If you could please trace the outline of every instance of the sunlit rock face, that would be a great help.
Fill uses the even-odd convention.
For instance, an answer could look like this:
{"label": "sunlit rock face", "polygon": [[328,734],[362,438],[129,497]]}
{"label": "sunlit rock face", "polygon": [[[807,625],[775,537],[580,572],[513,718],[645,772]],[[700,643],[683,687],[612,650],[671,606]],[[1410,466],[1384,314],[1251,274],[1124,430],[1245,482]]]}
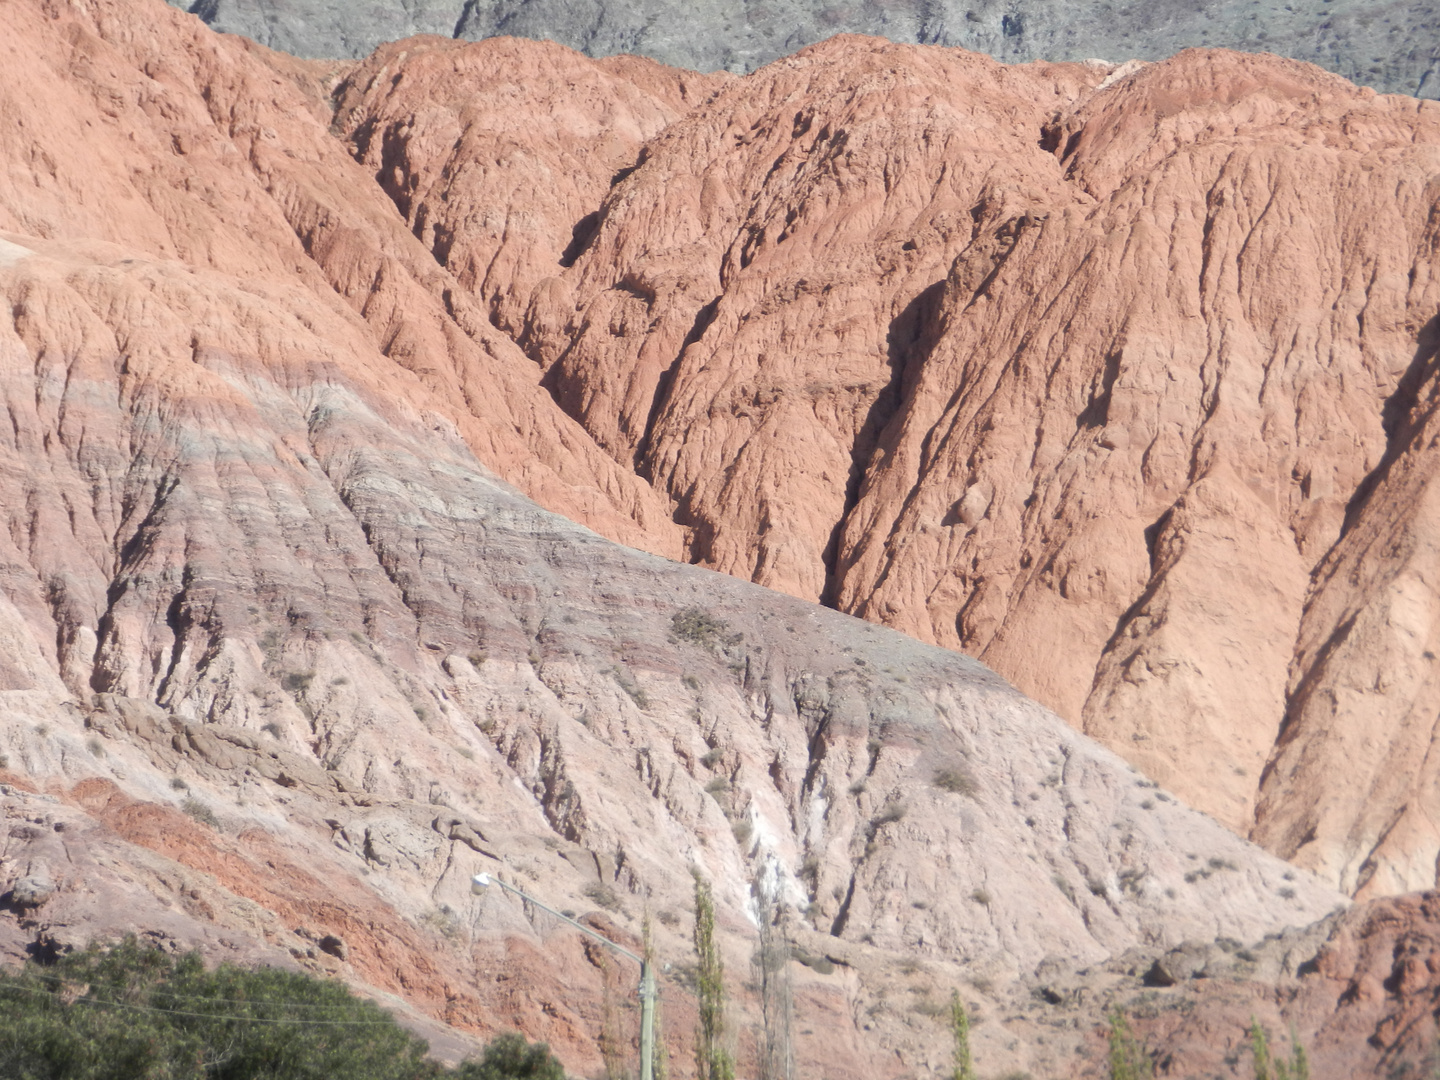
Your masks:
{"label": "sunlit rock face", "polygon": [[[796,971],[799,1059],[830,1077],[894,1076],[949,1055],[946,1031],[893,1004],[897,970],[937,997],[964,977],[990,984],[994,1060],[1035,1067],[1074,1053],[1079,1038],[1021,1045],[997,1022],[1006,994],[1029,1000],[1036,974],[1197,939],[1255,939],[1326,915],[1339,895],[1194,811],[973,659],[833,610],[669,558],[692,540],[658,489],[556,403],[541,365],[491,320],[507,299],[439,263],[328,106],[341,71],[282,58],[156,4],[101,0],[82,9],[16,2],[7,11],[0,235],[0,374],[9,420],[0,449],[3,812],[7,821],[0,940],[11,957],[138,929],[153,941],[338,974],[404,1008],[443,1050],[512,1026],[551,1041],[577,1071],[599,1068],[600,1035],[628,977],[534,910],[469,888],[473,872],[497,873],[634,944],[648,910],[663,954],[684,963],[692,870],[714,880],[730,970],[744,973],[754,943],[757,893],[772,896],[810,966]],[[659,140],[717,92],[644,65],[588,68],[596,92],[628,93],[630,113],[608,112],[617,139]],[[681,966],[669,991],[678,1055],[690,1028]],[[1082,92],[1094,74],[1066,68],[1055,84]],[[741,976],[734,991],[742,1018],[756,1008]]]}

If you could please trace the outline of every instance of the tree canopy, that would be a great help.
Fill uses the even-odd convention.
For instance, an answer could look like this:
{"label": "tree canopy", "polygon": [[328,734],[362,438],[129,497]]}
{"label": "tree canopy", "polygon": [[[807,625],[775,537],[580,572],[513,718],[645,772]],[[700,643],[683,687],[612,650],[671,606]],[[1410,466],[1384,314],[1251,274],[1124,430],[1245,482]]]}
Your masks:
{"label": "tree canopy", "polygon": [[564,1080],[563,1070],[544,1043],[531,1045],[519,1034],[500,1035],[481,1056],[452,1071],[425,1058],[427,1043],[401,1027],[390,1013],[355,995],[342,983],[271,968],[249,969],[227,964],[208,970],[197,953],[175,956],[130,939],[112,946],[94,946],[45,966],[30,963],[21,971],[0,973],[0,1074],[8,1080],[331,1080],[340,1076],[350,1080]]}

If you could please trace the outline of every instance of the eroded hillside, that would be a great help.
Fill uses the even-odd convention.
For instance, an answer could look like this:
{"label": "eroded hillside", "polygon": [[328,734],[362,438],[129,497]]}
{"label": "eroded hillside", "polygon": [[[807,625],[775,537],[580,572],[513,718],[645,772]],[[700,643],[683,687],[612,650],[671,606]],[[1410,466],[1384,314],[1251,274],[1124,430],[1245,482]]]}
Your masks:
{"label": "eroded hillside", "polygon": [[[1365,529],[1409,529],[1425,551],[1423,500],[1382,505],[1370,492],[1412,436],[1403,415],[1432,377],[1440,117],[1431,104],[1374,95],[1301,63],[1198,51],[1138,69],[999,64],[965,53],[839,38],[743,79],[718,82],[617,172],[603,156],[569,185],[608,186],[599,207],[541,247],[473,222],[500,219],[445,134],[463,125],[471,144],[508,114],[479,106],[503,89],[537,116],[560,117],[548,80],[521,81],[513,46],[429,43],[387,48],[347,75],[339,93],[342,130],[440,260],[474,282],[495,323],[516,335],[556,400],[615,460],[649,481],[687,531],[687,558],[974,655],[1194,803],[1352,892],[1384,894],[1432,885],[1440,835],[1423,825],[1390,828],[1427,782],[1409,726],[1433,662],[1434,619],[1391,613],[1386,547],[1363,548],[1373,569],[1347,573],[1344,600],[1328,582]],[[1283,726],[1292,741],[1322,700],[1315,679],[1349,679],[1373,690],[1339,721],[1354,738],[1396,745],[1383,760],[1361,754],[1338,786],[1318,744],[1267,773]],[[512,264],[524,250],[529,294],[482,287],[473,268]],[[554,195],[501,182],[510,218],[552,213]],[[1372,606],[1371,631],[1344,646],[1358,604]],[[452,71],[466,73],[473,96],[433,91]]]}
{"label": "eroded hillside", "polygon": [[[1317,1076],[1348,1076],[1424,1055],[1412,1020],[1429,984],[1413,972],[1400,995],[1352,992],[1429,940],[1427,900],[1337,915],[1335,882],[1294,868],[1192,809],[971,658],[811,602],[841,598],[862,553],[850,529],[861,513],[904,515],[884,492],[917,453],[954,471],[955,537],[990,542],[1003,507],[914,426],[927,413],[971,408],[926,383],[956,378],[968,313],[1043,294],[1041,271],[1007,282],[1044,237],[1137,249],[1156,227],[1127,224],[1165,154],[1079,168],[1136,113],[1105,106],[1144,92],[1189,144],[1201,142],[1189,114],[1230,64],[1258,74],[1217,106],[1285,128],[1308,86],[1338,96],[1314,143],[1348,177],[1355,131],[1383,145],[1353,177],[1376,197],[1398,166],[1422,172],[1431,118],[1296,66],[1275,90],[1263,62],[1199,54],[1125,78],[1098,67],[1003,68],[984,58],[843,39],[751,78],[699,80],[640,61],[590,62],[549,45],[410,43],[354,69],[306,65],[211,31],[153,0],[10,0],[1,73],[0,369],[9,425],[0,446],[0,696],[3,700],[5,947],[13,957],[138,928],[155,941],[329,971],[405,1007],[443,1049],[511,1025],[553,1042],[573,1069],[592,1071],[629,979],[541,914],[467,888],[475,870],[498,872],[633,942],[648,910],[675,972],[666,989],[678,1059],[692,1024],[685,978],[692,870],[716,882],[729,969],[748,970],[758,892],[774,896],[796,947],[797,1054],[826,1077],[911,1076],[949,1061],[942,1003],[957,984],[971,996],[985,1068],[1053,1074],[1096,1053],[1097,1010],[1157,986],[1160,1020],[1190,1015],[1196,970],[1230,994],[1302,1003],[1275,1016],[1334,1046]],[[1322,611],[1359,610],[1398,580],[1346,568],[1412,528],[1413,576],[1422,581],[1428,355],[1421,355],[1374,439],[1381,471],[1329,559]],[[1072,368],[1046,402],[1062,431],[1103,394],[1117,421],[1075,425],[1066,454],[1116,453],[1125,380],[1076,313]],[[1405,324],[1371,318],[1358,328],[1357,365],[1384,392],[1387,349]],[[1286,728],[1283,778],[1305,775],[1325,739],[1304,722]],[[1074,666],[1098,636],[1039,640],[1031,662]],[[1040,548],[1087,519],[1059,486],[1052,529],[1018,530]],[[1230,759],[1230,739],[1177,712],[1211,748],[1151,769]],[[922,601],[881,616],[943,644]],[[1119,276],[1106,301],[1137,313],[1159,302]],[[1383,216],[1374,207],[1335,241],[1344,255]],[[752,585],[762,545],[781,585],[798,598]],[[1385,606],[1372,604],[1350,623],[1386,633]],[[756,1016],[741,973],[735,978],[742,1031]],[[939,470],[918,474],[910,502],[927,503]],[[1414,829],[1395,833],[1394,853],[1423,851]],[[1392,211],[1406,228],[1423,197],[1411,193]],[[925,576],[919,560],[870,587]],[[1092,514],[1127,529],[1119,499]],[[1251,353],[1223,354],[1241,384]],[[1276,786],[1273,806],[1311,806]],[[1342,526],[1327,502],[1316,535]],[[1377,764],[1403,789],[1404,762]],[[758,491],[774,522],[749,518]]]}

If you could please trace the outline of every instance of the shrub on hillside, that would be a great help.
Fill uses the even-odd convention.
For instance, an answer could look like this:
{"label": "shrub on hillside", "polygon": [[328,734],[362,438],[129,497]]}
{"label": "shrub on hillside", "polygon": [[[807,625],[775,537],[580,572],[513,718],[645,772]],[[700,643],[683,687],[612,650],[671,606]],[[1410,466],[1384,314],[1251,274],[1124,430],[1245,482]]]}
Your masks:
{"label": "shrub on hillside", "polygon": [[690,607],[671,616],[671,639],[687,642],[715,651],[737,644],[744,639],[742,634],[732,631],[727,623],[701,608]]}
{"label": "shrub on hillside", "polygon": [[489,1044],[480,1061],[468,1061],[460,1066],[457,1075],[461,1080],[564,1080],[563,1068],[544,1043],[530,1044],[519,1033],[507,1033],[499,1036]]}
{"label": "shrub on hillside", "polygon": [[452,1075],[471,1080],[562,1080],[563,1072],[544,1044],[529,1047],[519,1035],[500,1036],[478,1061],[465,1062],[456,1073],[425,1059],[426,1043],[400,1027],[389,1013],[351,993],[342,983],[275,969],[246,969],[227,964],[207,971],[197,952],[177,957],[139,944],[133,937],[113,946],[94,946],[44,967],[29,963],[22,971],[0,973],[0,1059],[5,1077],[20,1080],[310,1080],[343,1076],[347,1080],[435,1080]]}

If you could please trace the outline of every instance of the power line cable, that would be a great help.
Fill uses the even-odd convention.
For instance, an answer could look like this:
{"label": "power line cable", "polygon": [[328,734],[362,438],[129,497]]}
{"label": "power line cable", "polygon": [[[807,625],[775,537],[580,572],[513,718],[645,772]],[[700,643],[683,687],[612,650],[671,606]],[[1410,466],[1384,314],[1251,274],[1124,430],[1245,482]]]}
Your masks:
{"label": "power line cable", "polygon": [[[134,1011],[211,1020],[223,1020],[256,1023],[322,1026],[389,1026],[396,1023],[393,1019],[369,1021],[357,1021],[302,1019],[278,1019],[165,1009],[85,997],[81,997],[70,1003],[112,1007]],[[0,987],[6,987],[20,992],[54,997],[50,991],[0,979]]]}
{"label": "power line cable", "polygon": [[[345,1008],[349,1003],[328,1004],[311,1002],[289,1001],[260,1002],[255,999],[237,999],[204,997],[204,1001],[238,1005],[267,1004],[292,1008],[322,1009]],[[92,984],[100,980],[77,977],[55,976],[47,975],[36,972],[24,972],[23,978],[41,980],[54,983],[68,983],[72,984],[87,983]],[[193,996],[177,991],[157,989],[146,992],[171,997],[188,997]],[[369,999],[357,997],[353,1000],[369,1003]],[[0,978],[0,985],[5,981]]]}

